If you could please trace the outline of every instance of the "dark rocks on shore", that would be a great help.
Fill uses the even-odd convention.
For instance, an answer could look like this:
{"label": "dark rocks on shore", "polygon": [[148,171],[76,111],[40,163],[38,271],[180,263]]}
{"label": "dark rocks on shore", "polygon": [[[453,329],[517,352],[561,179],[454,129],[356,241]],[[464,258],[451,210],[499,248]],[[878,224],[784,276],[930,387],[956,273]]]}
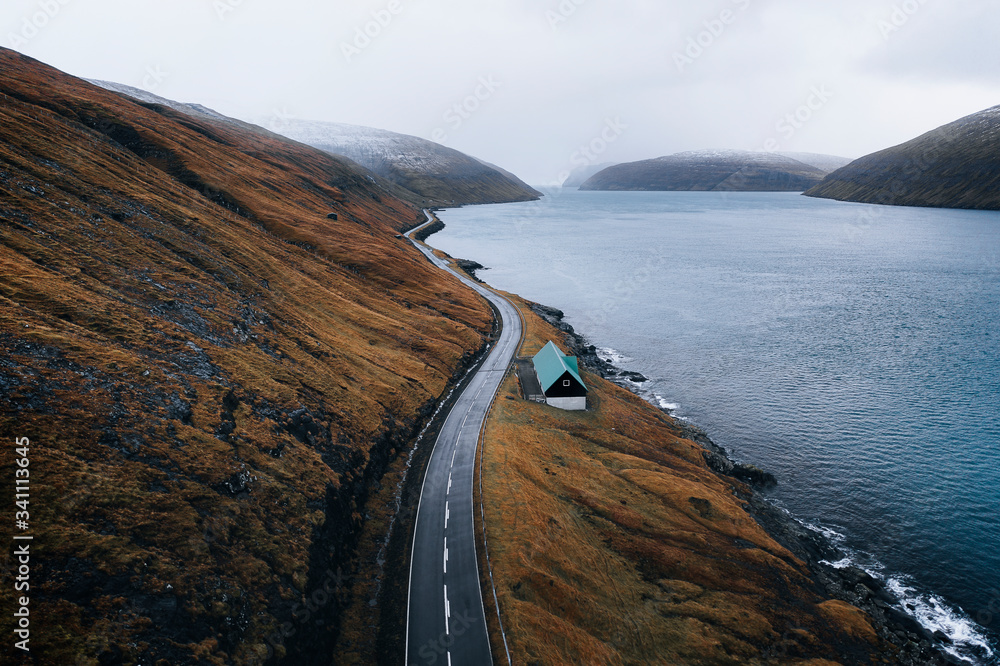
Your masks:
{"label": "dark rocks on shore", "polygon": [[[532,311],[548,323],[558,329],[571,334],[575,336],[573,327],[563,321],[565,314],[559,309],[539,304],[530,304]],[[590,353],[596,356],[596,348],[591,345],[588,349]],[[574,342],[578,342],[582,343],[582,337],[577,341],[575,337]],[[578,356],[582,356],[579,350],[575,350]]]}
{"label": "dark rocks on shore", "polygon": [[436,220],[435,222],[425,227],[413,235],[414,239],[420,242],[424,242],[430,236],[445,228],[445,224],[439,220]]}
{"label": "dark rocks on shore", "polygon": [[[548,323],[567,334],[571,350],[578,358],[581,364],[605,378],[631,390],[626,382],[637,384],[650,381],[639,372],[623,370],[598,354],[596,346],[590,344],[569,324],[564,321],[564,312],[556,308],[538,304],[530,304],[531,309]],[[717,473],[735,478],[754,487],[766,489],[777,485],[777,480],[772,474],[753,465],[734,462],[729,458],[725,449],[715,444],[703,430],[692,424],[675,420],[674,423],[684,436],[696,442],[705,448],[704,456],[710,468]]]}
{"label": "dark rocks on shore", "polygon": [[488,270],[488,268],[477,262],[471,260],[459,259],[455,259],[456,266],[462,270],[472,278],[478,282],[483,282],[476,274],[476,271],[481,270]]}
{"label": "dark rocks on shore", "polygon": [[732,476],[752,486],[765,489],[772,488],[777,486],[777,480],[772,474],[753,465],[749,465],[740,463],[735,463]]}
{"label": "dark rocks on shore", "polygon": [[639,372],[631,371],[620,371],[617,376],[620,379],[627,380],[636,383],[644,383],[650,380]]}
{"label": "dark rocks on shore", "polygon": [[[818,595],[848,602],[867,613],[878,636],[891,651],[885,656],[904,666],[941,666],[967,663],[945,652],[941,647],[952,642],[941,632],[930,632],[905,610],[900,599],[891,593],[882,582],[856,566],[836,567],[830,563],[844,560],[846,554],[825,536],[807,527],[752,489],[767,489],[778,485],[773,475],[753,465],[734,462],[724,448],[714,443],[704,430],[695,425],[672,418],[667,410],[663,410],[682,436],[704,447],[703,455],[709,467],[717,474],[743,482],[746,486],[733,486],[733,493],[744,502],[744,508],[768,534],[806,564]],[[599,356],[596,349],[563,320],[564,314],[560,309],[530,303],[531,310],[566,334],[569,347],[583,366],[631,391],[631,386],[621,381],[639,373],[625,372]]]}
{"label": "dark rocks on shore", "polygon": [[[483,270],[488,270],[488,268],[475,261],[463,259],[455,259],[455,265],[477,282],[483,282],[476,274],[476,271]],[[428,225],[413,235],[414,239],[420,242],[424,242],[430,236],[444,229],[447,226],[436,217],[434,222]]]}

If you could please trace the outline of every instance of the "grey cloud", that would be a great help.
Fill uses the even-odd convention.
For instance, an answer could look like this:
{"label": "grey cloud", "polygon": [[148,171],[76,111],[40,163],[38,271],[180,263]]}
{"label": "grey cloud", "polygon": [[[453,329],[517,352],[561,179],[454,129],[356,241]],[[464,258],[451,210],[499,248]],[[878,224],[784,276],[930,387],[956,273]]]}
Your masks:
{"label": "grey cloud", "polygon": [[[374,126],[429,138],[436,130],[447,129],[447,145],[510,169],[530,182],[543,184],[565,170],[580,146],[592,141],[607,119],[620,117],[630,128],[600,156],[601,161],[622,161],[708,147],[757,149],[769,138],[779,137],[782,149],[859,155],[896,143],[944,122],[1000,102],[1000,85],[990,68],[1000,56],[1000,35],[985,0],[857,0],[798,2],[791,0],[717,0],[711,3],[643,0],[491,0],[475,3],[446,0],[370,0],[327,4],[298,0],[275,3],[246,0],[163,0],[132,4],[113,0],[6,0],[0,11],[0,37],[7,45],[44,5],[60,7],[18,50],[75,74],[149,88],[161,96],[201,103],[238,117],[260,120],[284,115]],[[456,125],[445,114],[474,94],[480,77],[493,77],[503,84]],[[779,123],[808,103],[811,87],[824,85],[836,94],[791,133]],[[886,39],[879,25],[904,6],[917,9]]]}

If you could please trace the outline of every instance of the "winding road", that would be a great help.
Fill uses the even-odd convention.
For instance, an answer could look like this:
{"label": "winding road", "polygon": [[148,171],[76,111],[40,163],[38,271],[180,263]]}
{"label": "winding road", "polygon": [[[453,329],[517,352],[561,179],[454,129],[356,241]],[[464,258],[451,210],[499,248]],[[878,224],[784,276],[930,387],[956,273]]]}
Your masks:
{"label": "winding road", "polygon": [[501,314],[502,328],[500,338],[452,407],[437,438],[426,470],[416,515],[410,567],[406,641],[406,666],[485,666],[493,663],[484,611],[476,551],[473,488],[475,461],[480,432],[489,408],[519,346],[522,330],[520,315],[509,301],[454,270],[413,237],[425,224],[407,233],[406,237],[437,266],[452,273],[491,302]]}

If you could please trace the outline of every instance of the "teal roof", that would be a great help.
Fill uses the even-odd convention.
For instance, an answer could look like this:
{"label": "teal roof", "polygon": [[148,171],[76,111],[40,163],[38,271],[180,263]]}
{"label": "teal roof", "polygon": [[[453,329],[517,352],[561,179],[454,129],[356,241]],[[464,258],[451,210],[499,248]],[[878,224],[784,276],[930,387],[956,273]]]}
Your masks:
{"label": "teal roof", "polygon": [[533,358],[533,363],[543,392],[547,393],[552,386],[568,372],[587,390],[587,388],[580,376],[577,358],[564,355],[553,342],[549,341]]}

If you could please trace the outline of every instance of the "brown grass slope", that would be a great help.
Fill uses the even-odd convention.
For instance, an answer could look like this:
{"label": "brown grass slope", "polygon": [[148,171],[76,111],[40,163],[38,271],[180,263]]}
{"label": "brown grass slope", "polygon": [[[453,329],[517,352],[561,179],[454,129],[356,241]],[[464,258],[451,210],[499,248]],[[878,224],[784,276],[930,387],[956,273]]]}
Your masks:
{"label": "brown grass slope", "polygon": [[[387,468],[397,461],[458,368],[480,347],[492,321],[487,306],[394,234],[417,220],[418,211],[380,190],[355,169],[318,150],[122,98],[7,50],[0,50],[0,435],[0,495],[13,496],[13,437],[31,437],[32,643],[35,663],[258,663],[271,654],[294,663],[315,663],[332,655],[369,501]],[[11,555],[6,548],[0,606],[12,609]],[[4,612],[0,632],[11,637],[12,614]],[[13,664],[11,640],[6,640],[1,661]]]}
{"label": "brown grass slope", "polygon": [[[458,183],[461,170],[468,170],[468,164],[453,160],[437,175],[442,189],[436,198],[428,198],[428,194],[409,190],[388,178],[386,156],[379,157],[363,152],[329,149],[319,141],[304,140],[300,142],[335,155],[338,160],[356,166],[359,170],[368,171],[377,167],[379,172],[371,171],[379,187],[395,197],[421,207],[434,207],[520,200],[526,197],[537,198],[537,193],[511,174],[493,165],[485,165],[494,172],[479,169],[477,175],[467,174],[464,193],[451,189],[447,182]],[[94,85],[137,99],[140,103],[155,104],[171,108],[187,116],[222,123],[257,134],[280,139],[301,137],[307,140],[310,135],[301,135],[293,130],[300,125],[324,127],[326,123],[285,120],[281,124],[282,136],[257,125],[223,115],[202,105],[179,102],[158,96],[147,91],[116,83],[89,79]],[[368,130],[373,136],[382,135],[399,138],[399,143],[392,152],[400,159],[425,161],[430,154],[425,144],[436,145],[411,137],[415,143],[404,141],[407,137],[382,130],[370,128],[356,128]],[[474,159],[463,155],[465,161]],[[347,155],[353,155],[357,162]],[[427,176],[432,173],[425,169]]]}
{"label": "brown grass slope", "polygon": [[[517,664],[849,664],[882,663],[880,644],[866,614],[845,602],[829,600],[811,580],[804,564],[767,534],[745,510],[746,485],[710,472],[700,446],[686,438],[669,417],[634,395],[590,373],[585,373],[592,409],[585,412],[565,412],[522,400],[514,376],[503,385],[485,436],[483,478],[489,546],[505,628]],[[547,339],[560,340],[562,334],[522,307],[529,325],[524,353],[533,354]]]}
{"label": "brown grass slope", "polygon": [[943,126],[905,143],[861,158],[836,171],[805,193],[809,196],[847,201],[888,205],[1000,210],[1000,105],[980,112]]}

